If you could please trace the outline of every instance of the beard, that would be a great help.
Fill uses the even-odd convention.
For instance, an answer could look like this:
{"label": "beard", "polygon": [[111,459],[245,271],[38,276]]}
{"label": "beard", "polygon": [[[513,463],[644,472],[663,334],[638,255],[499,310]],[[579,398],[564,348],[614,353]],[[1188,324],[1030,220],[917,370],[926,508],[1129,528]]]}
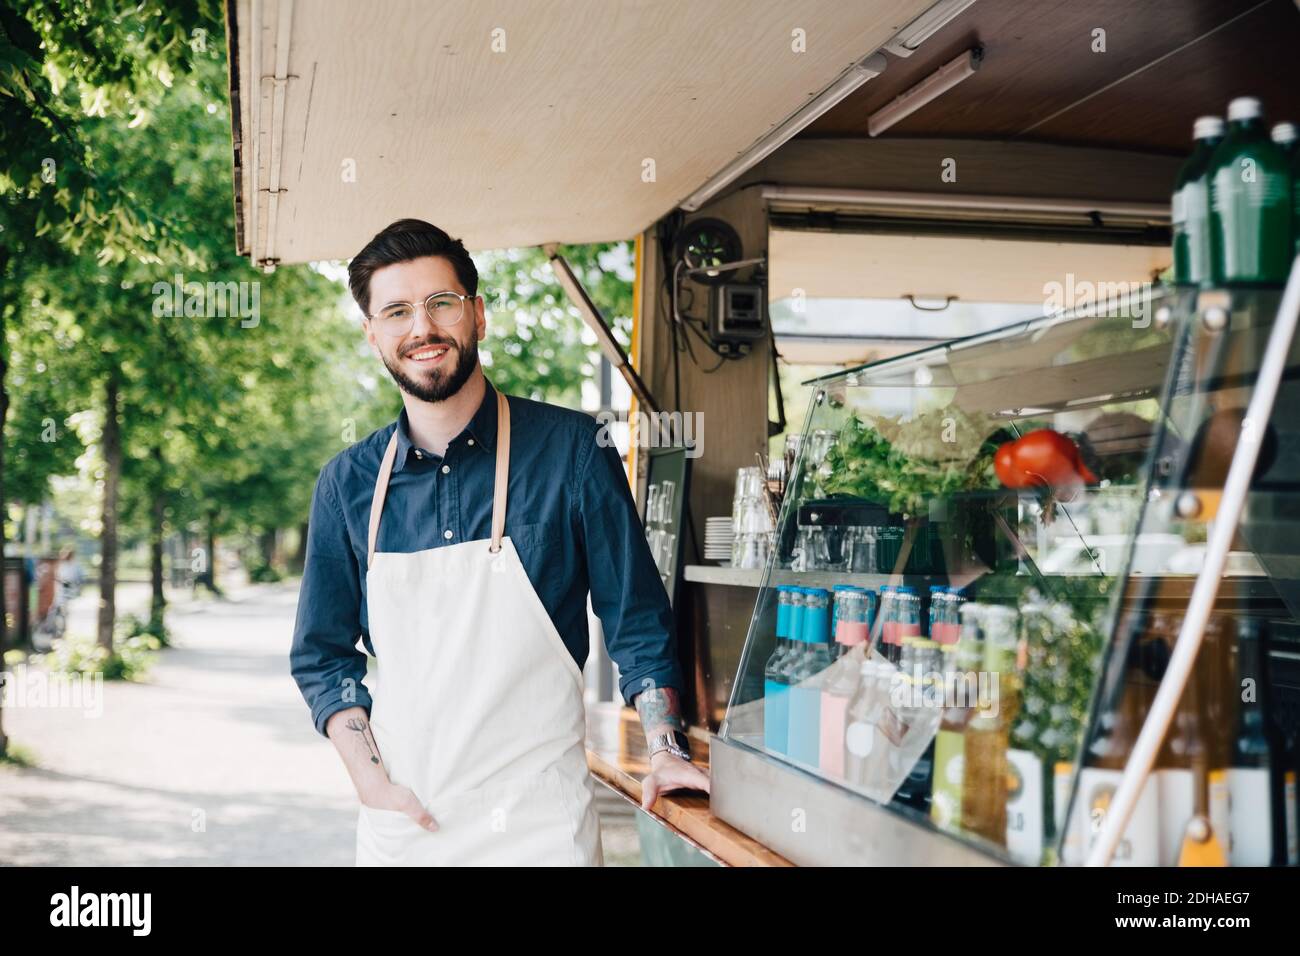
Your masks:
{"label": "beard", "polygon": [[422,380],[417,380],[407,375],[385,356],[381,356],[386,368],[401,390],[425,402],[434,403],[443,401],[455,394],[462,388],[478,364],[477,348],[464,349],[459,343],[449,340],[435,340],[420,343],[406,348],[403,353],[409,353],[430,345],[447,346],[455,355],[455,364],[449,371],[441,367],[432,370],[430,375]]}

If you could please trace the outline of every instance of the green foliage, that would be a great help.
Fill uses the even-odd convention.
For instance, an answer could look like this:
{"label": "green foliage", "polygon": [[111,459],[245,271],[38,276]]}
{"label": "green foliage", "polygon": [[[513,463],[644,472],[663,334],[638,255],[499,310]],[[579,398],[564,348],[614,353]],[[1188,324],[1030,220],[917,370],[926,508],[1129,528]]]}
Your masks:
{"label": "green foliage", "polygon": [[54,673],[87,675],[99,673],[107,680],[143,680],[156,660],[157,652],[162,645],[156,636],[146,633],[130,633],[134,626],[128,621],[121,622],[111,652],[90,635],[71,635],[55,641],[52,650],[45,654],[32,656],[32,662]]}
{"label": "green foliage", "polygon": [[128,615],[118,623],[118,632],[115,638],[115,644],[140,637],[151,637],[156,641],[159,647],[171,646],[170,633],[161,615],[151,615],[147,617]]}
{"label": "green foliage", "polygon": [[[594,338],[556,280],[543,250],[527,248],[488,253],[480,259],[480,291],[488,305],[488,336],[481,345],[486,375],[507,392],[576,407],[581,406],[581,384],[594,378],[600,355]],[[628,242],[563,247],[561,251],[626,349],[629,345],[632,316],[632,253]]]}
{"label": "green foliage", "polygon": [[28,768],[37,766],[36,754],[29,748],[15,744],[11,740],[6,749],[0,752],[0,763],[18,767]]}
{"label": "green foliage", "polygon": [[200,57],[211,56],[210,33],[219,22],[213,0],[100,0],[94,4],[73,0],[46,0],[40,4],[0,0],[0,179],[0,197],[5,208],[23,207],[17,217],[21,238],[41,238],[76,255],[88,249],[102,262],[120,262],[131,256],[156,257],[158,245],[172,242],[167,226],[136,193],[137,184],[112,167],[84,134],[97,121],[120,118],[133,129],[147,125],[153,104]]}
{"label": "green foliage", "polygon": [[[997,435],[987,423],[968,421],[958,410],[951,409],[930,413],[903,424],[881,421],[866,423],[851,414],[826,457],[826,472],[821,485],[828,494],[845,494],[884,504],[894,513],[914,516],[925,513],[928,501],[958,492],[999,487],[993,468],[993,457],[998,445]],[[953,442],[943,441],[946,426],[954,429]],[[952,426],[944,425],[951,418]]]}
{"label": "green foliage", "polygon": [[247,571],[250,583],[276,583],[282,580],[284,576],[273,566],[260,560]]}

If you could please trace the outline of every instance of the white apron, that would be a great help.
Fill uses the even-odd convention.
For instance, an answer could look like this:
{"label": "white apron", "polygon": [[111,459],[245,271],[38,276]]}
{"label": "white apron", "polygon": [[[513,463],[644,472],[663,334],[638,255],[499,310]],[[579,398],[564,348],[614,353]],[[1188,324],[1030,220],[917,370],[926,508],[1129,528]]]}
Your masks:
{"label": "white apron", "polygon": [[399,811],[359,808],[356,865],[603,865],[594,789],[585,758],[585,716],[581,673],[528,579],[511,539],[503,536],[509,456],[509,409],[505,396],[498,391],[498,428],[491,538],[410,553],[374,553],[380,519],[396,451],[396,431],[388,445],[376,483],[369,524],[367,584],[370,634],[378,664],[378,681],[372,695],[371,726],[390,780],[411,788],[439,824],[436,833],[424,830]]}

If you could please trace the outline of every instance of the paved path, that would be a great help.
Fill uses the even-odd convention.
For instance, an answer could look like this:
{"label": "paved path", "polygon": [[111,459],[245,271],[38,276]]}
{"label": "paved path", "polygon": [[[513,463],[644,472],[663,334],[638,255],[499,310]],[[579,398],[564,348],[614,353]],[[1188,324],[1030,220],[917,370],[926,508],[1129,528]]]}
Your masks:
{"label": "paved path", "polygon": [[[331,746],[312,729],[307,709],[286,669],[297,588],[288,584],[235,590],[224,601],[179,600],[168,612],[176,646],[163,652],[147,683],[105,682],[102,717],[89,718],[76,708],[8,708],[3,717],[12,742],[33,758],[33,767],[0,764],[0,865],[352,865],[356,801],[352,787]],[[635,863],[638,851],[631,816],[618,800],[601,798],[608,863]],[[94,596],[78,599],[71,626],[91,620]],[[118,597],[128,610],[147,595],[129,587]]]}

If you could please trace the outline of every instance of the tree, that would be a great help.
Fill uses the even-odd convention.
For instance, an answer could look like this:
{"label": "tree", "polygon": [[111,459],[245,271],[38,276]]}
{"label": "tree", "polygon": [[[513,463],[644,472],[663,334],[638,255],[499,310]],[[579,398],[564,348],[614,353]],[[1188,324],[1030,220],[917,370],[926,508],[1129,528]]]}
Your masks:
{"label": "tree", "polygon": [[[90,248],[103,261],[122,261],[130,254],[154,256],[147,244],[166,244],[170,239],[111,169],[100,166],[76,129],[83,116],[131,116],[136,122],[145,119],[152,98],[187,68],[196,38],[217,20],[207,0],[130,0],[91,6],[76,0],[50,0],[34,7],[16,0],[0,0],[0,361],[0,430],[8,417],[8,326],[21,313],[29,266]],[[5,516],[5,459],[0,448],[0,518]],[[0,755],[8,744],[0,723]],[[0,553],[6,536],[0,521]]]}
{"label": "tree", "polygon": [[[482,346],[487,374],[507,391],[575,406],[581,404],[581,384],[594,376],[599,354],[593,334],[587,329],[555,279],[546,255],[537,247],[490,252],[481,256],[480,291],[487,301],[490,314],[488,336]],[[629,346],[632,310],[629,244],[625,242],[568,246],[561,250],[624,345]]]}

